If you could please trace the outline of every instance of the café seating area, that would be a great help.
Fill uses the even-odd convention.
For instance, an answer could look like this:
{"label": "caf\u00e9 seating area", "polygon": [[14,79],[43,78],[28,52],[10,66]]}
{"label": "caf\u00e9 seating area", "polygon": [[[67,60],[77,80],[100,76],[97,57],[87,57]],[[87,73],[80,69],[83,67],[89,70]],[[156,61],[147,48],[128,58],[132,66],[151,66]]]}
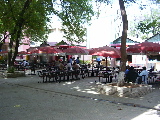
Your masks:
{"label": "caf\u00e9 seating area", "polygon": [[104,69],[94,68],[88,68],[87,65],[81,65],[80,69],[76,70],[66,70],[68,69],[60,70],[56,69],[55,67],[49,68],[48,67],[37,71],[38,76],[41,78],[43,83],[52,82],[60,82],[58,83],[68,81],[72,82],[74,80],[78,80],[85,79],[87,77],[97,77],[97,80],[99,80],[94,82],[101,82],[107,84],[105,83],[110,83],[112,82],[112,78],[115,77],[115,79],[118,73],[116,72],[110,71],[106,71],[105,67]]}
{"label": "caf\u00e9 seating area", "polygon": [[50,71],[42,70],[40,71],[36,71],[38,72],[38,76],[41,77],[44,83],[49,82],[60,82],[58,83],[65,81],[71,81],[72,83],[72,80],[78,80],[81,78],[79,77],[84,78],[80,76],[80,71],[79,70],[75,71],[59,71],[61,70],[54,71]]}
{"label": "caf\u00e9 seating area", "polygon": [[[65,69],[63,70],[59,70],[55,67],[53,66],[49,66],[49,64],[44,64],[40,63],[42,64],[30,64],[29,66],[23,67],[22,65],[18,64],[17,64],[14,66],[16,71],[23,71],[28,70],[30,71],[30,75],[35,75],[37,74],[41,79],[43,83],[52,82],[56,82],[60,83],[61,82],[68,81],[72,82],[74,80],[79,80],[84,79],[87,77],[97,77],[97,80],[94,82],[105,83],[103,84],[110,83],[111,83],[116,80],[119,72],[115,70],[112,68],[110,68],[106,70],[106,67],[92,67],[85,64],[80,64],[80,69],[76,70],[69,70]],[[160,73],[155,71],[147,71],[149,72],[148,79],[148,84],[155,84],[160,83]],[[7,66],[5,65],[0,65],[2,71],[7,69]],[[139,68],[135,68],[135,70],[139,73],[143,70]]]}

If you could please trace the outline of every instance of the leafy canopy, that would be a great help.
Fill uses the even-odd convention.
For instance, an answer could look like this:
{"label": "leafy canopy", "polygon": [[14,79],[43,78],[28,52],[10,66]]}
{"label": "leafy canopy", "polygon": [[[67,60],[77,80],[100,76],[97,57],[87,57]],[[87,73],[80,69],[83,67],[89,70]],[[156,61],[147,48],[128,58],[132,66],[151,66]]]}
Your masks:
{"label": "leafy canopy", "polygon": [[144,34],[147,34],[152,33],[153,35],[157,34],[160,30],[160,11],[157,10],[159,9],[152,9],[151,14],[145,14],[143,20],[139,21],[139,22],[136,28],[138,30]]}
{"label": "leafy canopy", "polygon": [[[64,26],[64,32],[67,34],[65,35],[68,40],[74,40],[77,42],[84,41],[83,37],[85,34],[85,30],[82,24],[83,24],[90,21],[92,16],[95,13],[92,11],[92,7],[89,3],[89,0],[1,0],[0,3],[0,33],[4,33],[9,32],[12,36],[12,40],[16,39],[16,35],[18,30],[21,30],[21,39],[24,35],[30,37],[32,41],[35,41],[46,40],[48,32],[49,25],[46,23],[50,22],[50,18],[47,16],[51,15],[55,15],[59,17],[62,21],[62,25]],[[74,39],[76,37],[79,39]]]}

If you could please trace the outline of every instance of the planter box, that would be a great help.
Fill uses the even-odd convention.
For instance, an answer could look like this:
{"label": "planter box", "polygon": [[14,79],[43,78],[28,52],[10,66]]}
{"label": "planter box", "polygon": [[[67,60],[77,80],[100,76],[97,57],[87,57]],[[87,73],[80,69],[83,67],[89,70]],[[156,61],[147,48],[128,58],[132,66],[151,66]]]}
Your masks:
{"label": "planter box", "polygon": [[99,85],[98,88],[98,92],[103,93],[101,94],[111,95],[115,95],[121,97],[129,97],[133,98],[136,97],[140,97],[149,93],[152,92],[152,86],[150,85],[135,85],[133,84],[132,86],[132,84],[127,87],[126,86],[118,87],[115,83],[112,83],[104,85]]}
{"label": "planter box", "polygon": [[17,71],[13,73],[10,73],[4,72],[3,76],[7,78],[12,78],[21,77],[25,77],[26,76],[24,72],[25,71],[21,72],[23,71]]}

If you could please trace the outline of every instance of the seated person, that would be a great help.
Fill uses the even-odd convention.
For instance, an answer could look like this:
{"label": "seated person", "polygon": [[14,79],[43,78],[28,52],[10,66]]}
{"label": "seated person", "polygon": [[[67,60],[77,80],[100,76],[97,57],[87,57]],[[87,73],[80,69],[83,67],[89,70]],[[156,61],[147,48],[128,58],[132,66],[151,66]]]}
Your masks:
{"label": "seated person", "polygon": [[135,83],[138,76],[138,73],[135,71],[133,66],[132,65],[129,69],[128,73],[126,75],[126,80],[128,84],[130,82]]}
{"label": "seated person", "polygon": [[64,66],[63,62],[59,62],[59,70],[64,70],[65,66]]}
{"label": "seated person", "polygon": [[78,65],[75,61],[72,66],[72,69],[75,71],[72,71],[72,75],[75,75],[76,80],[77,79],[80,71],[79,70],[80,68],[79,63]]}
{"label": "seated person", "polygon": [[125,76],[128,72],[130,67],[128,66],[126,66]]}
{"label": "seated person", "polygon": [[[141,73],[138,75],[142,77],[142,81],[143,82],[146,84],[147,84],[148,72],[146,69],[146,67],[143,67],[143,69]],[[143,77],[141,76],[145,76]]]}
{"label": "seated person", "polygon": [[75,70],[79,70],[80,68],[80,67],[75,61],[72,66],[72,69]]}

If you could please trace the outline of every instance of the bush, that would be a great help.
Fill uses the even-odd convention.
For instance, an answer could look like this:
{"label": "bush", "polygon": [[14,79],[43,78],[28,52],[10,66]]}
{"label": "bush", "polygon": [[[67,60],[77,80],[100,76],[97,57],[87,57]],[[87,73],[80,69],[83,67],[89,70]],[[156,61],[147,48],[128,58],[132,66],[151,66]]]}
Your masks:
{"label": "bush", "polygon": [[15,72],[15,68],[12,66],[10,67],[8,67],[7,72],[10,73],[14,73]]}
{"label": "bush", "polygon": [[0,60],[0,64],[5,64],[5,60]]}
{"label": "bush", "polygon": [[83,60],[85,61],[81,60],[80,59],[80,63],[83,64],[90,64],[90,60]]}

